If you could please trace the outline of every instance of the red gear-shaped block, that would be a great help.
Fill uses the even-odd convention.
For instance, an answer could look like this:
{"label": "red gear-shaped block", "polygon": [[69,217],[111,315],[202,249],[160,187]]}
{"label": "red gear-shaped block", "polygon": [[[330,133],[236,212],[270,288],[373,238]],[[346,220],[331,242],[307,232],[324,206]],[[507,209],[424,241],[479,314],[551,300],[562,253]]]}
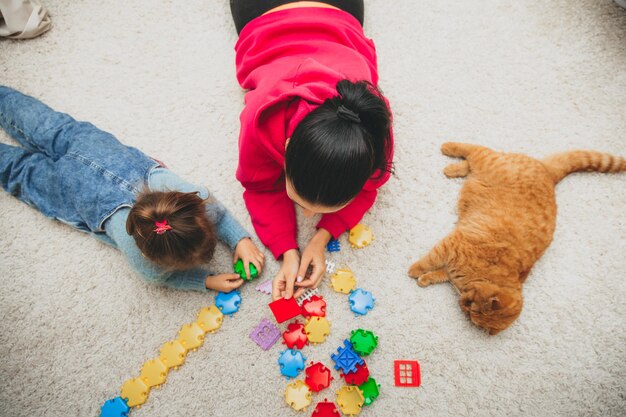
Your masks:
{"label": "red gear-shaped block", "polygon": [[313,412],[311,417],[340,417],[340,414],[333,402],[328,402],[326,398],[323,402],[319,402]]}
{"label": "red gear-shaped block", "polygon": [[331,371],[320,362],[311,363],[311,365],[306,368],[305,372],[306,376],[305,378],[305,382],[309,387],[312,391],[317,392],[329,387],[332,380]]}
{"label": "red gear-shaped block", "polygon": [[365,360],[362,365],[356,365],[356,372],[348,373],[350,374],[345,374],[341,373],[341,375],[345,380],[347,384],[354,385],[360,385],[366,382],[370,375],[367,365],[366,365]]}
{"label": "red gear-shaped block", "polygon": [[291,349],[295,348],[297,349],[301,349],[308,344],[308,338],[304,328],[304,324],[300,323],[296,320],[288,325],[287,331],[283,332],[282,336],[287,347]]}
{"label": "red gear-shaped block", "polygon": [[326,313],[326,303],[322,296],[313,295],[309,300],[304,301],[302,308],[302,314],[306,317],[312,316],[325,317]]}

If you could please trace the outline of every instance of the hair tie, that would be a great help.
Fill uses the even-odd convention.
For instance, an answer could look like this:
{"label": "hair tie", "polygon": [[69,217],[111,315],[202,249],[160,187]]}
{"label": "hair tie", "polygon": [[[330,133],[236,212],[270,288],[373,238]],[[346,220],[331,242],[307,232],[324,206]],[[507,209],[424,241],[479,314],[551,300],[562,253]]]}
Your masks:
{"label": "hair tie", "polygon": [[166,219],[164,219],[160,222],[155,220],[155,225],[157,227],[153,230],[159,235],[164,234],[167,230],[172,230],[172,227],[168,224]]}
{"label": "hair tie", "polygon": [[351,122],[355,123],[359,123],[362,121],[361,120],[358,114],[351,110],[347,108],[342,104],[337,109],[337,115],[338,117]]}

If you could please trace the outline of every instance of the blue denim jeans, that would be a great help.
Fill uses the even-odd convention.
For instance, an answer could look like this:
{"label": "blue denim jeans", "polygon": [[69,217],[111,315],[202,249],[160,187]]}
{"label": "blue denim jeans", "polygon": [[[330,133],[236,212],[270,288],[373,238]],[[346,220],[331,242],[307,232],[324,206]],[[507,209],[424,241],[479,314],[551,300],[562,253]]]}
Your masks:
{"label": "blue denim jeans", "polygon": [[0,143],[0,183],[5,190],[26,203],[36,208],[48,217],[59,220],[83,231],[103,232],[103,222],[121,207],[133,207],[137,194],[145,185],[151,170],[160,164],[134,148],[123,145],[112,135],[98,129],[90,123],[76,121],[67,114],[56,112],[41,102],[7,87],[0,86],[0,126],[22,146],[20,147]]}

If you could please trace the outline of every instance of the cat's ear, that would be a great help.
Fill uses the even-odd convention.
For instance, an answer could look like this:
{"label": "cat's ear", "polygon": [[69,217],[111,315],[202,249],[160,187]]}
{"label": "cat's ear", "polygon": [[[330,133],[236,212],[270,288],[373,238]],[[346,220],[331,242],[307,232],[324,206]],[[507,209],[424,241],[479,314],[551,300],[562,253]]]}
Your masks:
{"label": "cat's ear", "polygon": [[495,335],[502,331],[502,329],[498,329],[493,328],[489,329],[489,334],[491,335]]}
{"label": "cat's ear", "polygon": [[471,289],[470,290],[461,292],[461,296],[459,301],[461,309],[465,312],[469,312],[470,308],[474,301],[475,291],[476,290]]}
{"label": "cat's ear", "polygon": [[490,310],[499,310],[503,308],[502,304],[498,296],[494,296],[489,299],[488,304],[490,306]]}

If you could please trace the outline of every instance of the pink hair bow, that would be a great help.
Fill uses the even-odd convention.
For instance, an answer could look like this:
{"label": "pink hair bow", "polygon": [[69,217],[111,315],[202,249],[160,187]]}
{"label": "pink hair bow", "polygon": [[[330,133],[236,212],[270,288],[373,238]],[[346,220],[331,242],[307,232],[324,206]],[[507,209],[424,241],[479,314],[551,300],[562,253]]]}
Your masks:
{"label": "pink hair bow", "polygon": [[156,227],[153,231],[160,235],[165,233],[166,231],[171,230],[172,230],[172,227],[168,224],[166,219],[163,219],[161,222],[157,221],[155,223]]}

